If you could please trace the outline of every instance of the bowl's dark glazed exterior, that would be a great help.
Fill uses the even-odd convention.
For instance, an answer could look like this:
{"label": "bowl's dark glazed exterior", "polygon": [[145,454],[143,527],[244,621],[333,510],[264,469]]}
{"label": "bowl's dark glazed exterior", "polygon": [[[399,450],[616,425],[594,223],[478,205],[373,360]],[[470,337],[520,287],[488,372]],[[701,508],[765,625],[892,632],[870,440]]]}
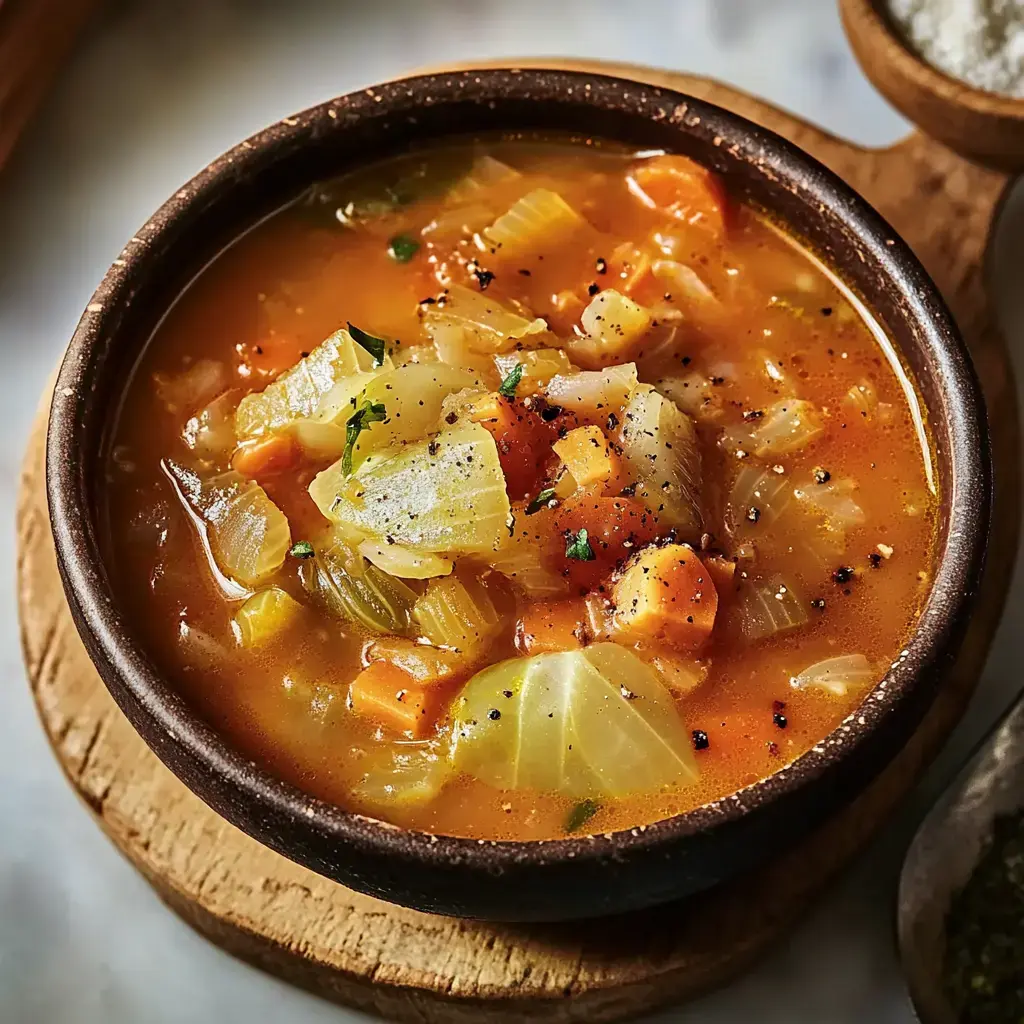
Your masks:
{"label": "bowl's dark glazed exterior", "polygon": [[[284,855],[355,889],[427,911],[505,920],[561,919],[611,913],[663,902],[709,887],[790,844],[860,792],[899,750],[927,709],[956,653],[982,571],[990,514],[990,470],[982,399],[966,350],[936,289],[907,247],[869,206],[826,169],[781,138],[725,110],[677,93],[615,78],[569,72],[488,70],[414,78],[355,93],[291,117],[244,142],[203,171],[160,209],[110,268],[76,330],[56,384],[48,435],[47,488],[60,571],[77,627],[98,670],[117,702],[153,750],[193,791],[238,827]],[[706,807],[639,829],[602,836],[520,844],[470,841],[404,831],[314,800],[243,758],[184,704],[135,643],[119,611],[100,559],[95,522],[96,490],[108,418],[145,340],[181,285],[232,236],[315,181],[444,135],[499,131],[567,131],[685,153],[719,171],[735,195],[774,213],[842,275],[878,318],[919,385],[933,433],[942,497],[938,560],[931,594],[914,637],[860,709],[821,744],[768,779]]]}

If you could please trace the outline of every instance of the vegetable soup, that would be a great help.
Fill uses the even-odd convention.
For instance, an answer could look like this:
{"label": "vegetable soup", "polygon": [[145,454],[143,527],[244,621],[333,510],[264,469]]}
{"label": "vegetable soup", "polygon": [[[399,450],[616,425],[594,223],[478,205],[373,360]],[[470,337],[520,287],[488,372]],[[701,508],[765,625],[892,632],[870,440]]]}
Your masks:
{"label": "vegetable soup", "polygon": [[240,751],[305,791],[355,811],[431,832],[486,839],[538,839],[640,826],[728,795],[777,771],[837,728],[898,656],[920,615],[933,565],[937,500],[920,402],[888,341],[844,288],[764,215],[731,199],[716,176],[680,155],[630,152],[591,140],[500,138],[443,144],[321,185],[245,234],[201,272],[160,324],[141,357],[113,426],[104,496],[106,557],[120,602],[140,642],[174,687]]}

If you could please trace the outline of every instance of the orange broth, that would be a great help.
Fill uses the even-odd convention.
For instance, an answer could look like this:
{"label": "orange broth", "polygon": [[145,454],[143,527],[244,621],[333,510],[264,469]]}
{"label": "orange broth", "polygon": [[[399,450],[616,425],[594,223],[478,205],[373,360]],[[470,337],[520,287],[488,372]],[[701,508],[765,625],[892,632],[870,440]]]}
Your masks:
{"label": "orange broth", "polygon": [[[614,287],[654,314],[651,329],[618,360],[568,355],[574,364],[634,361],[642,382],[663,382],[695,420],[703,466],[703,529],[691,541],[705,559],[716,553],[736,564],[732,583],[718,579],[718,614],[708,642],[684,655],[706,678],[672,696],[693,743],[697,779],[653,792],[584,801],[587,832],[640,826],[722,797],[767,776],[812,747],[854,710],[902,648],[921,611],[934,556],[936,506],[926,428],[906,375],[887,344],[849,295],[816,260],[756,212],[710,191],[703,210],[684,178],[644,174],[640,196],[635,171],[656,161],[604,145],[516,139],[445,145],[321,186],[244,234],[200,273],[159,325],[139,361],[114,425],[104,499],[108,564],[120,602],[139,640],[161,670],[211,725],[264,767],[316,796],[405,826],[474,838],[527,840],[560,836],[579,826],[580,796],[497,788],[458,773],[429,801],[377,800],[357,791],[365,772],[412,739],[350,706],[348,686],[367,664],[368,632],[311,604],[299,582],[302,559],[289,555],[271,579],[303,605],[302,618],[268,643],[245,647],[232,623],[241,599],[219,582],[195,525],[162,462],[194,463],[186,422],[222,391],[257,392],[347,322],[387,341],[394,362],[430,356],[423,320],[454,281],[545,321],[556,336],[570,340],[592,295]],[[538,186],[556,191],[588,225],[513,259],[462,228],[482,216],[484,226]],[[770,515],[753,504],[728,509],[737,475],[751,465],[803,488],[844,486],[858,509],[837,528],[828,516]],[[327,461],[288,449],[281,461],[258,468],[256,478],[289,519],[292,542],[316,535],[326,524],[305,488]],[[755,455],[748,437],[764,423],[773,404],[795,396],[812,404],[821,430],[809,443],[782,454]],[[535,432],[517,449],[526,486],[512,498],[518,527],[550,531],[566,503],[526,518],[523,503],[550,482],[553,436]],[[783,577],[807,621],[756,640],[742,621],[749,588]],[[617,547],[608,562],[565,559],[556,540],[553,559],[572,600],[584,589],[609,595],[631,552]],[[531,598],[502,577],[493,593],[503,621],[474,670],[518,655],[515,629]],[[855,653],[865,655],[874,676],[838,692],[790,684],[813,661]],[[483,151],[519,173],[467,193],[459,178]],[[443,690],[438,728],[470,671]],[[616,445],[620,425],[602,415],[599,425]],[[690,268],[677,289],[665,261]],[[496,575],[476,564],[469,571],[491,582]],[[574,530],[591,514],[584,499]]]}

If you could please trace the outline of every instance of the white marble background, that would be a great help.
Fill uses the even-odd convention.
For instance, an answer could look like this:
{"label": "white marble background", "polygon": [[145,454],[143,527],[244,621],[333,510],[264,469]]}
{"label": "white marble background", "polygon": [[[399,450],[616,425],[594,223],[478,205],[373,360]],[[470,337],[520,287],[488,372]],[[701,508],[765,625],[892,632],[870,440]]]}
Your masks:
{"label": "white marble background", "polygon": [[[165,196],[225,148],[272,120],[347,90],[427,62],[500,55],[565,54],[637,61],[712,75],[764,96],[861,143],[882,145],[902,135],[907,125],[871,89],[849,53],[831,0],[384,0],[373,3],[252,0],[149,0],[116,7],[85,41],[0,181],[0,515],[4,530],[0,567],[6,581],[0,608],[0,1020],[7,1024],[270,1024],[340,1024],[365,1018],[292,990],[219,952],[174,917],[108,843],[69,790],[51,756],[32,708],[19,653],[13,596],[15,491],[19,464],[38,397],[96,283],[128,237]],[[918,817],[970,746],[1015,691],[1024,643],[1008,626],[1020,618],[1021,581],[980,691],[959,731],[920,792],[802,926],[749,975],[709,998],[656,1016],[661,1023],[900,1024],[912,1021],[893,944],[894,888],[902,852]],[[994,267],[1008,281],[1024,256],[1023,193],[1005,216]],[[1024,296],[1019,288],[1003,302],[1017,343],[1024,337]]]}

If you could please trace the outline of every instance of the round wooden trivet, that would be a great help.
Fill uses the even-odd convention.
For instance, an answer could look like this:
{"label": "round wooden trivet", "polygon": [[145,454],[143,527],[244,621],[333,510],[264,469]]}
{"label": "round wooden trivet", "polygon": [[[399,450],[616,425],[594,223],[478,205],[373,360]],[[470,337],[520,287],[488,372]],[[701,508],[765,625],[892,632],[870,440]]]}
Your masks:
{"label": "round wooden trivet", "polygon": [[1008,359],[992,325],[980,271],[994,211],[1007,183],[1003,176],[970,165],[918,134],[889,150],[872,152],[853,147],[741,93],[707,81],[641,69],[587,65],[676,88],[731,108],[789,137],[831,166],[879,208],[914,247],[947,296],[968,339],[987,392],[998,480],[992,560],[983,583],[984,595],[959,661],[918,732],[880,778],[854,803],[798,847],[752,874],[690,901],[617,919],[558,925],[498,925],[423,915],[354,893],[274,854],[227,823],[184,787],[153,755],[114,705],[80,644],[58,579],[44,493],[45,399],[26,454],[18,514],[18,590],[25,660],[39,714],[62,768],[105,832],[174,910],[218,946],[316,994],[401,1022],[431,1022],[613,1021],[693,996],[734,976],[806,909],[810,902],[866,842],[920,775],[960,716],[977,679],[1001,609],[1017,540],[1019,464],[1014,385]]}

